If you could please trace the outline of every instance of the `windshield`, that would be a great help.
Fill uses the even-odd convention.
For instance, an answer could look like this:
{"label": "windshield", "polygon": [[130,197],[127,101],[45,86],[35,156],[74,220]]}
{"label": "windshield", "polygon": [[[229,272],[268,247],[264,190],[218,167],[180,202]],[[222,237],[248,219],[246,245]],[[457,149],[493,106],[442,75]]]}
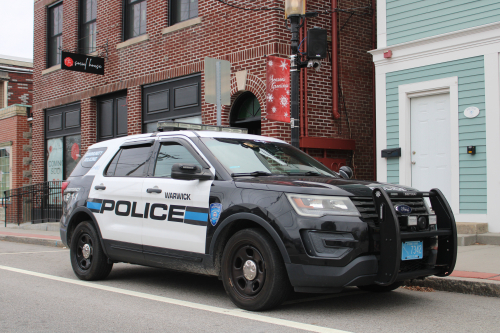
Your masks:
{"label": "windshield", "polygon": [[275,175],[304,175],[338,177],[336,173],[330,170],[318,161],[306,154],[290,145],[276,142],[269,142],[257,140],[220,138],[202,138],[203,142],[229,173],[234,176],[250,174],[257,176],[270,174]]}

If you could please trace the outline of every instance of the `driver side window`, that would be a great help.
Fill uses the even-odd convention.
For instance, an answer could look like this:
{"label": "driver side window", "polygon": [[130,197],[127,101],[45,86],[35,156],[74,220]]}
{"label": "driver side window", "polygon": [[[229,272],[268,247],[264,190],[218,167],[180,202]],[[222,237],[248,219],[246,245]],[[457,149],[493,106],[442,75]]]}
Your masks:
{"label": "driver side window", "polygon": [[194,164],[198,166],[202,169],[203,168],[193,155],[183,146],[181,144],[174,142],[170,142],[168,143],[162,143],[159,151],[155,166],[154,177],[171,177],[172,166],[177,163],[190,164]]}

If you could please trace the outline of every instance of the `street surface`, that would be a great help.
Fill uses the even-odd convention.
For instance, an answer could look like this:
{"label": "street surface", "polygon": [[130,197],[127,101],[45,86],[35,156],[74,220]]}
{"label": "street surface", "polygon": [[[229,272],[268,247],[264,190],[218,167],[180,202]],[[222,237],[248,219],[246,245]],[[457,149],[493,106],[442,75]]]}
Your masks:
{"label": "street surface", "polygon": [[291,300],[275,310],[258,313],[244,311],[235,307],[226,295],[221,282],[217,278],[126,264],[116,264],[107,280],[95,282],[80,281],[74,276],[69,260],[69,251],[64,249],[0,241],[0,331],[5,332],[189,332],[302,332],[306,331],[325,332],[472,332],[498,332],[500,325],[500,298],[486,297],[443,292],[420,292],[400,288],[394,292],[383,294],[365,293],[353,287],[340,294],[294,294]]}

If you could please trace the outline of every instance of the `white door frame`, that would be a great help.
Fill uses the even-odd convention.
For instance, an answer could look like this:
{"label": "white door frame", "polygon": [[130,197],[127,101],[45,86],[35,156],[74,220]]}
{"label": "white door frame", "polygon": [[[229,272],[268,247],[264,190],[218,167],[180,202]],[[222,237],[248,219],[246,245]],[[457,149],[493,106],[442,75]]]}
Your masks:
{"label": "white door frame", "polygon": [[450,205],[453,211],[459,213],[459,147],[458,114],[458,76],[446,78],[403,85],[398,86],[399,98],[399,144],[401,148],[401,157],[399,161],[399,183],[403,185],[411,186],[412,181],[411,172],[411,124],[410,119],[411,103],[411,98],[447,93],[450,95],[450,136],[451,149],[450,153],[451,177],[451,196]]}

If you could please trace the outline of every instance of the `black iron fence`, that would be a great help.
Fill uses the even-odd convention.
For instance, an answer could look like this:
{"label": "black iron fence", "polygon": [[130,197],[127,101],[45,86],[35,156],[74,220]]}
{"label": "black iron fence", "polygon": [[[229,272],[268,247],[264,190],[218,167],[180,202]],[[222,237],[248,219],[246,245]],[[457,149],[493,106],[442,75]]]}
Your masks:
{"label": "black iron fence", "polygon": [[49,181],[4,191],[5,196],[2,200],[2,204],[5,209],[5,224],[10,223],[16,223],[18,224],[26,222],[36,223],[51,222],[58,222],[62,215],[62,198],[61,187],[62,181]]}

